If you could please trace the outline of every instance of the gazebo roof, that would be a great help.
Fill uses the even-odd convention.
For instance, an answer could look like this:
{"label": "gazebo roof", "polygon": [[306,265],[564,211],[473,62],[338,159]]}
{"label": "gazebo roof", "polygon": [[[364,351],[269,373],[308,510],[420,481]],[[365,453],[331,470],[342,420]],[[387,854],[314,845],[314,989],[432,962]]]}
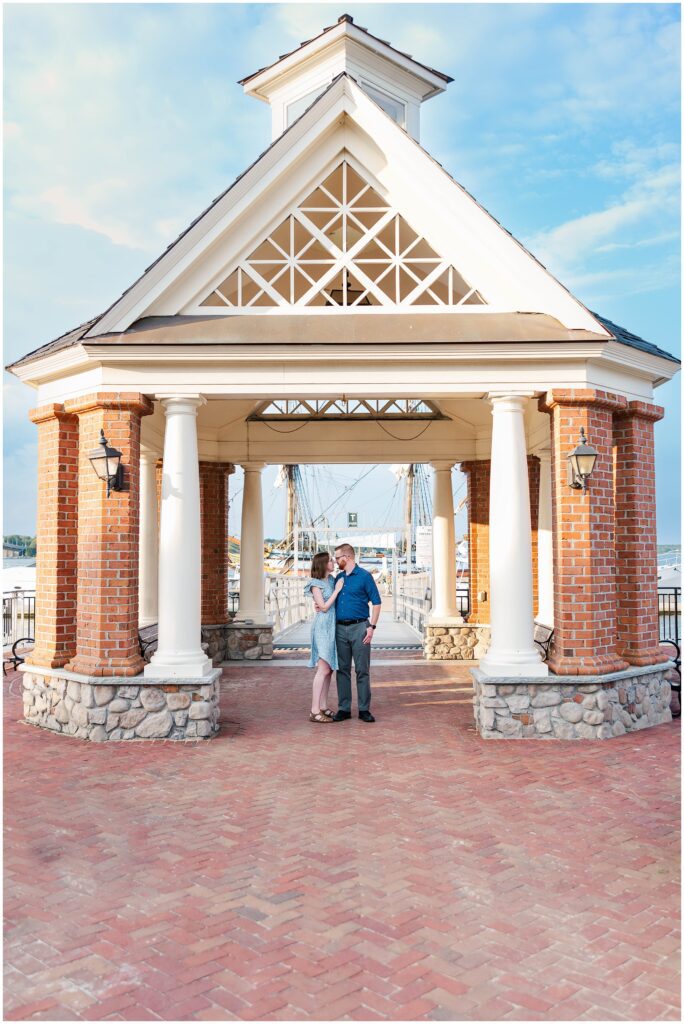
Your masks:
{"label": "gazebo roof", "polygon": [[[11,371],[56,352],[80,345],[181,344],[355,344],[417,342],[494,342],[613,341],[678,364],[676,357],[584,307],[551,274],[414,140],[345,74],[340,74],[303,114],[192,223],[105,312],[10,364]],[[222,282],[221,289],[252,247],[269,244],[263,240],[283,216],[306,223],[311,215],[292,205],[293,172],[312,175],[309,187],[320,191],[321,172],[329,173],[335,162],[320,155],[324,142],[331,157],[350,162],[351,172],[370,182],[366,188],[387,206],[386,217],[406,215],[409,228],[424,236],[425,249],[443,263],[475,297],[479,305],[425,310],[422,306],[387,303],[381,294],[373,310],[302,309],[301,304],[276,297],[275,309],[244,309],[238,304],[200,301]],[[499,301],[480,300],[478,274],[499,297]],[[367,173],[362,157],[375,160],[380,152],[384,161],[378,171]],[[355,267],[342,252],[340,265]],[[423,181],[419,196],[411,183]]]}
{"label": "gazebo roof", "polygon": [[[411,318],[410,322],[400,313],[379,313],[371,318],[361,313],[348,315],[343,321],[327,314],[305,315],[293,313],[282,317],[251,317],[236,315],[219,318],[207,316],[172,316],[148,317],[137,321],[124,331],[85,338],[97,317],[47,343],[8,366],[8,371],[24,366],[46,355],[85,343],[90,346],[105,347],[127,345],[271,345],[312,344],[397,344],[428,342],[445,344],[464,343],[490,343],[606,341],[604,336],[586,330],[570,330],[546,314],[513,313],[503,314],[443,314],[437,323],[431,318]],[[615,341],[679,365],[679,358],[593,312]]]}

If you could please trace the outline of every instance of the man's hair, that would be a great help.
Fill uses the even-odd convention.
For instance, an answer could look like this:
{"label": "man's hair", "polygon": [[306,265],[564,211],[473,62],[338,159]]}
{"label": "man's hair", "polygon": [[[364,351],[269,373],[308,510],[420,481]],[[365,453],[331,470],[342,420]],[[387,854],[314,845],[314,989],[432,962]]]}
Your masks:
{"label": "man's hair", "polygon": [[351,545],[347,543],[343,543],[335,547],[335,552],[340,552],[344,555],[348,557],[355,557],[355,549]]}

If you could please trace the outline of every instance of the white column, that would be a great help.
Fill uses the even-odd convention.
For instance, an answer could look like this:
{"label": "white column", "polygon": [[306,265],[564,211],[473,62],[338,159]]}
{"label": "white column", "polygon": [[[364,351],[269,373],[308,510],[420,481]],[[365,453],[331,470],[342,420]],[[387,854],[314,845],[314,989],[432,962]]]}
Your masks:
{"label": "white column", "polygon": [[196,422],[197,410],[206,400],[200,396],[159,396],[166,415],[163,464],[161,516],[159,552],[159,622],[158,649],[144,671],[145,677],[162,678],[202,677],[212,671],[212,664],[201,648],[201,549],[199,471]]}
{"label": "white column", "polygon": [[454,512],[451,472],[453,464],[449,462],[433,462],[433,529],[432,608],[429,619],[430,624],[439,624],[446,620],[452,623],[464,621],[459,615],[456,603],[456,580]]}
{"label": "white column", "polygon": [[156,466],[158,455],[149,451],[140,451],[140,521],[139,544],[139,625],[143,627],[158,622],[158,556],[159,536],[157,516]]}
{"label": "white column", "polygon": [[487,655],[480,662],[480,670],[488,676],[541,677],[549,674],[534,643],[534,623],[531,522],[524,412],[528,395],[489,394],[493,416],[492,435],[490,490],[490,600],[491,644]]}
{"label": "white column", "polygon": [[243,463],[244,477],[241,524],[240,549],[240,575],[239,604],[236,620],[250,619],[256,624],[264,624],[268,621],[265,613],[264,586],[264,541],[262,487],[262,473],[265,463]]}
{"label": "white column", "polygon": [[552,626],[554,622],[554,592],[553,569],[551,464],[551,454],[549,450],[537,451],[540,462],[538,530],[538,607],[537,620],[542,624]]}

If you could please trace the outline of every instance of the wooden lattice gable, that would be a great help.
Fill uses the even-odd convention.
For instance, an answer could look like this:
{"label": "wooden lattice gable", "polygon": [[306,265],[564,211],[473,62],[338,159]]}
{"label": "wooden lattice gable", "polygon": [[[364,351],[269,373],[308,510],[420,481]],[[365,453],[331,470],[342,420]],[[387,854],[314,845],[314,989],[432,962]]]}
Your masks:
{"label": "wooden lattice gable", "polygon": [[366,306],[437,306],[484,305],[483,296],[428,242],[349,159],[344,159],[248,253],[190,312],[226,312],[226,307],[246,310],[280,306],[360,308]]}

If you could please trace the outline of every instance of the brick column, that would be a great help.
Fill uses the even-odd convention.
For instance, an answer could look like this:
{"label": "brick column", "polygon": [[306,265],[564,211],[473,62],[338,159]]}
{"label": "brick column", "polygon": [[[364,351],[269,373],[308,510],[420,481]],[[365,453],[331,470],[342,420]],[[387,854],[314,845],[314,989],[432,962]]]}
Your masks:
{"label": "brick column", "polygon": [[234,472],[234,465],[222,463],[199,462],[202,561],[202,604],[201,619],[202,625],[224,624],[229,621],[228,606],[228,475]]}
{"label": "brick column", "polygon": [[29,417],[38,427],[38,482],[35,646],[26,663],[54,668],[63,667],[74,654],[76,646],[77,529],[78,517],[78,419],[66,413],[62,405],[52,404],[30,411]]}
{"label": "brick column", "polygon": [[659,646],[654,432],[653,424],[663,417],[665,411],[660,407],[633,400],[616,415],[614,422],[614,452],[617,580],[620,595],[617,620],[618,652],[630,664],[640,666],[662,663],[669,658]]}
{"label": "brick column", "polygon": [[532,571],[533,593],[533,605],[535,617],[537,613],[539,593],[538,580],[538,534],[539,512],[539,496],[540,462],[539,458],[533,455],[528,455],[527,461],[528,467],[532,545]]}
{"label": "brick column", "polygon": [[[489,600],[489,505],[491,460],[479,460],[460,464],[460,469],[467,475],[468,536],[469,546],[469,574],[470,606],[469,623],[490,623]],[[539,512],[539,482],[540,466],[538,457],[530,455],[528,459],[532,544],[533,593],[535,612],[538,606],[538,548],[537,539]],[[482,602],[478,598],[478,593],[486,593],[486,598]]]}
{"label": "brick column", "polygon": [[[468,619],[468,623],[490,623],[489,588],[489,530],[490,460],[481,460],[462,463],[460,467],[467,477],[468,530],[470,611]],[[480,592],[486,595],[482,601],[477,597]]]}
{"label": "brick column", "polygon": [[[615,552],[615,515],[613,473],[613,413],[626,407],[626,399],[612,393],[584,389],[552,391],[540,401],[540,409],[551,413],[551,447],[554,571],[554,641],[548,665],[558,675],[604,674],[625,669],[628,665],[618,654],[617,629],[617,598]],[[578,444],[581,426],[585,428],[587,439],[598,451],[596,465],[585,492],[571,488],[567,482],[567,456]]]}
{"label": "brick column", "polygon": [[[152,412],[153,406],[149,399],[138,393],[100,393],[69,400],[65,405],[66,410],[78,416],[80,445],[79,464],[78,572],[77,654],[67,667],[74,672],[96,676],[132,676],[142,672],[144,662],[140,656],[138,640],[139,472],[141,417]],[[97,447],[101,428],[112,446],[121,450],[124,473],[124,488],[106,497],[106,488],[93,469],[87,454]]]}

